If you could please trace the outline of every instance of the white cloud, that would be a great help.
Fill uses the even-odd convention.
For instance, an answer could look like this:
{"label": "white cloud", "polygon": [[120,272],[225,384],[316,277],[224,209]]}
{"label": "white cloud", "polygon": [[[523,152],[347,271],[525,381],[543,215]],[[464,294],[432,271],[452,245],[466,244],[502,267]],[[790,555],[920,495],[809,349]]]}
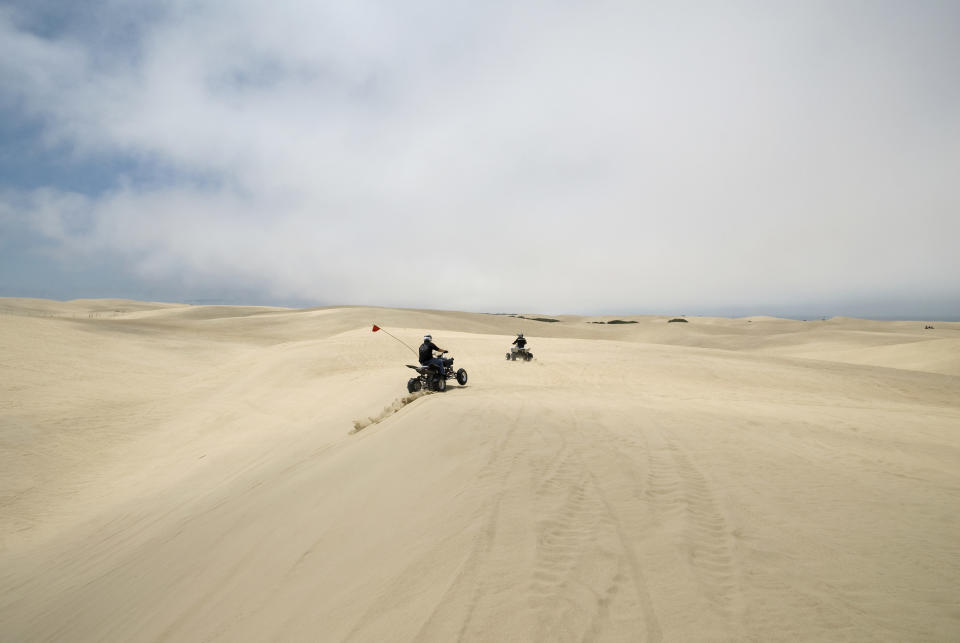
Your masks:
{"label": "white cloud", "polygon": [[[837,299],[850,293],[908,293],[922,285],[946,296],[960,291],[960,264],[946,240],[959,235],[960,134],[957,27],[931,6],[887,14],[866,4],[855,23],[853,6],[747,3],[723,9],[623,3],[541,2],[523,6],[476,3],[195,3],[170,1],[142,28],[140,41],[113,59],[78,32],[47,40],[22,31],[10,14],[0,14],[0,79],[26,110],[45,117],[47,137],[72,145],[81,161],[115,153],[149,160],[177,177],[162,185],[120,180],[114,190],[82,198],[58,194],[56,184],[32,198],[32,216],[79,262],[85,249],[125,257],[124,267],[151,284],[172,279],[257,288],[267,295],[348,303],[565,310],[687,307]],[[74,218],[81,202],[84,225],[55,227],[56,216]]]}

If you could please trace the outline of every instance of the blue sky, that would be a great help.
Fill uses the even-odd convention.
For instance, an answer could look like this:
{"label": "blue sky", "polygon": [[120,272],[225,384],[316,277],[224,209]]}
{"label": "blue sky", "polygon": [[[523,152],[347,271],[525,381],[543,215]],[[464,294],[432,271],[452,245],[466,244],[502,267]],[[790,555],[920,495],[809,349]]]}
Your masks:
{"label": "blue sky", "polygon": [[113,297],[230,303],[363,304],[499,311],[725,314],[852,315],[888,318],[960,318],[960,47],[960,6],[953,2],[529,2],[329,3],[159,0],[137,3],[106,2],[19,2],[0,4],[0,296]]}

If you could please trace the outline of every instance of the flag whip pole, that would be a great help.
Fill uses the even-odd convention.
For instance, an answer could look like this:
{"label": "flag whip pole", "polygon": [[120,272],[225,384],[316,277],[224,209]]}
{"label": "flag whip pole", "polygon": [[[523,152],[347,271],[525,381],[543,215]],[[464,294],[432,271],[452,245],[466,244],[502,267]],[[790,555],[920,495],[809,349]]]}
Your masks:
{"label": "flag whip pole", "polygon": [[413,348],[384,329],[373,323],[372,332],[382,331],[383,332],[403,345],[416,355],[419,354]]}

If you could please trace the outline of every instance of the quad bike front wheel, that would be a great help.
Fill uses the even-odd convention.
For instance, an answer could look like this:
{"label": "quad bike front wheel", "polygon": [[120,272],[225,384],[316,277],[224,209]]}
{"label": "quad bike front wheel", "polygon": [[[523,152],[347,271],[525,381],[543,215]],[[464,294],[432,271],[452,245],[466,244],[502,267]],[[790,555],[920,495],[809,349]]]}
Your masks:
{"label": "quad bike front wheel", "polygon": [[421,390],[422,386],[419,378],[412,378],[408,381],[407,388],[409,393],[415,393]]}
{"label": "quad bike front wheel", "polygon": [[468,378],[467,372],[462,368],[456,372],[456,379],[459,385],[462,386],[466,385]]}

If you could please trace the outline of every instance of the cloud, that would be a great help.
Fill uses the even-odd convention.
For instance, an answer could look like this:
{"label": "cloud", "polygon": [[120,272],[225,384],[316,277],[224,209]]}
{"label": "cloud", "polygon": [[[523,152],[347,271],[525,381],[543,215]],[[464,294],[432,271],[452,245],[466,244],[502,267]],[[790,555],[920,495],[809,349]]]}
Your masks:
{"label": "cloud", "polygon": [[719,8],[609,2],[467,3],[193,3],[154,2],[142,18],[104,2],[89,23],[69,22],[44,30],[44,20],[23,10],[0,12],[0,74],[7,112],[43,121],[37,145],[66,149],[76,166],[123,157],[130,165],[107,189],[71,190],[54,183],[37,192],[6,185],[6,209],[60,249],[61,261],[78,265],[106,255],[135,283],[249,293],[276,299],[480,309],[633,310],[834,302],[866,293],[894,302],[921,288],[942,299],[960,292],[960,266],[949,241],[960,233],[956,177],[960,172],[960,85],[956,10],[949,5],[885,6],[825,3],[742,3]]}

